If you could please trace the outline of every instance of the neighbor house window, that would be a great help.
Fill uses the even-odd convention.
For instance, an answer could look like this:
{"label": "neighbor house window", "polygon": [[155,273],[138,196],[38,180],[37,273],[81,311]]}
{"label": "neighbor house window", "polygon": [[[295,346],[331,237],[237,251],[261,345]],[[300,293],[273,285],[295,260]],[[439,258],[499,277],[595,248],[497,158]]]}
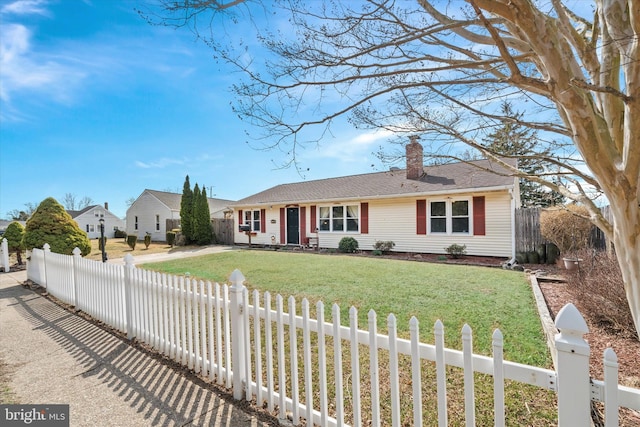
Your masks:
{"label": "neighbor house window", "polygon": [[344,232],[357,232],[359,229],[359,209],[358,205],[342,205],[338,206],[323,206],[319,207],[318,227],[319,231]]}
{"label": "neighbor house window", "polygon": [[258,232],[260,229],[261,220],[260,214],[260,210],[245,210],[244,213],[244,224],[250,226],[252,231]]}
{"label": "neighbor house window", "polygon": [[87,225],[87,232],[91,232],[91,233],[95,231],[94,225]]}
{"label": "neighbor house window", "polygon": [[135,216],[134,219],[134,230],[138,230],[138,216]]}
{"label": "neighbor house window", "polygon": [[445,234],[456,233],[461,233],[465,234],[470,232],[469,200],[449,200],[447,201],[433,201],[429,203],[429,216],[428,221],[430,233],[441,233]]}
{"label": "neighbor house window", "polygon": [[160,216],[158,215],[156,215],[156,231],[160,231]]}

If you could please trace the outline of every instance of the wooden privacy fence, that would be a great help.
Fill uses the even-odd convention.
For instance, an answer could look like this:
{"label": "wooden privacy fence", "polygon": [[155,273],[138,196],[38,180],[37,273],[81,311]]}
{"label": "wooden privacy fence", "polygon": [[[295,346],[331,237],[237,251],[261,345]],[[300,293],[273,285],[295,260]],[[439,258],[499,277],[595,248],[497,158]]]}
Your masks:
{"label": "wooden privacy fence", "polygon": [[[516,252],[525,253],[538,250],[541,245],[548,243],[542,236],[540,229],[540,215],[543,210],[542,208],[524,208],[520,209],[516,209],[515,222],[515,230]],[[595,249],[604,250],[607,245],[607,241],[603,232],[598,228],[594,226],[593,227],[589,241],[589,245]],[[611,222],[612,218],[609,206],[602,208],[602,214]]]}
{"label": "wooden privacy fence", "polygon": [[[211,220],[213,238],[214,236],[214,243],[218,244],[233,245],[234,243],[234,231],[233,229],[234,219],[227,219],[215,218]],[[166,219],[166,230],[179,229],[180,227],[180,219]]]}
{"label": "wooden privacy fence", "polygon": [[[410,340],[398,338],[396,316],[388,315],[386,335],[377,330],[377,315],[372,309],[368,314],[368,328],[360,329],[356,307],[350,308],[348,327],[341,324],[339,305],[332,305],[331,321],[326,321],[324,304],[319,302],[312,316],[308,300],[303,299],[299,315],[293,296],[286,303],[282,297],[254,291],[250,300],[242,273],[235,269],[230,278],[231,285],[205,282],[135,268],[131,254],[126,256],[124,266],[82,259],[77,249],[72,257],[51,253],[46,244],[44,250],[34,249],[28,264],[28,277],[46,288],[50,294],[140,341],[205,378],[231,389],[236,399],[256,400],[257,406],[264,406],[284,419],[289,411],[294,424],[330,426],[393,425],[412,423],[415,427],[436,419],[439,426],[448,426],[447,395],[456,391],[448,382],[452,367],[463,369],[464,417],[467,426],[475,425],[475,372],[492,376],[495,426],[505,426],[505,380],[512,380],[557,393],[559,426],[590,425],[590,401],[604,402],[606,427],[617,426],[619,406],[640,410],[640,390],[619,385],[616,355],[610,348],[604,352],[604,382],[589,377],[589,347],[583,336],[588,330],[584,320],[572,303],[565,306],[555,319],[560,332],[554,337],[557,354],[555,371],[503,360],[503,334],[497,329],[493,335],[493,357],[474,354],[471,328],[466,324],[462,330],[462,351],[445,348],[443,324],[438,320],[434,326],[435,345],[426,344],[419,341],[420,323],[415,317],[410,320]],[[435,366],[437,396],[436,413],[424,412],[422,371],[426,366]],[[410,379],[410,388],[402,387],[402,377]],[[368,365],[362,365],[362,353],[368,353]],[[382,396],[382,381],[389,386]],[[360,370],[369,372],[364,382]]]}

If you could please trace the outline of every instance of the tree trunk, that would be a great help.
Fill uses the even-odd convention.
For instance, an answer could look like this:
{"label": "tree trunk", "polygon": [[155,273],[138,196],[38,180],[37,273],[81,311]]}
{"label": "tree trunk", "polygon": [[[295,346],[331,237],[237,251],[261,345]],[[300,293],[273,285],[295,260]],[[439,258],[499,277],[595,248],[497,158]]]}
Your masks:
{"label": "tree trunk", "polygon": [[611,203],[614,222],[614,230],[613,241],[618,262],[619,263],[624,283],[625,291],[638,337],[640,340],[640,223],[638,219],[640,210],[639,209],[637,200],[628,200],[624,203]]}

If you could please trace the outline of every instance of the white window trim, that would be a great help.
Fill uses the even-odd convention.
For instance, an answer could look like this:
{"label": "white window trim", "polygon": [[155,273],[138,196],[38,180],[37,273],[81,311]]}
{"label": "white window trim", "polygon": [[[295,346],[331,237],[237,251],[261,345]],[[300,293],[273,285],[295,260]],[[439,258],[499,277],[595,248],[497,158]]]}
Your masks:
{"label": "white window trim", "polygon": [[[435,199],[427,200],[427,231],[429,235],[440,236],[473,236],[473,210],[472,197],[463,197],[461,198],[457,198]],[[453,232],[453,215],[452,208],[453,202],[466,201],[468,204],[468,210],[466,218],[468,218],[468,232]],[[431,229],[431,202],[445,202],[445,207],[446,211],[445,215],[446,221],[446,232],[433,232]]]}
{"label": "white window trim", "polygon": [[[261,232],[260,226],[262,219],[261,217],[262,213],[260,209],[248,209],[243,211],[243,225],[250,225],[250,232]],[[251,212],[250,218],[248,221],[246,218],[246,213]],[[258,220],[255,219],[255,212],[257,212]],[[257,223],[257,228],[253,226]]]}
{"label": "white window trim", "polygon": [[[319,233],[331,233],[354,234],[360,234],[361,224],[361,204],[350,204],[344,203],[346,204],[320,205],[317,206],[317,221],[316,228]],[[333,207],[343,207],[344,217],[343,215],[344,225],[345,230],[341,230],[335,231],[333,229]],[[347,230],[347,223],[348,219],[347,214],[349,205],[357,208],[357,218],[358,230]],[[320,230],[320,222],[322,219],[320,216],[320,208],[329,208],[329,230]]]}

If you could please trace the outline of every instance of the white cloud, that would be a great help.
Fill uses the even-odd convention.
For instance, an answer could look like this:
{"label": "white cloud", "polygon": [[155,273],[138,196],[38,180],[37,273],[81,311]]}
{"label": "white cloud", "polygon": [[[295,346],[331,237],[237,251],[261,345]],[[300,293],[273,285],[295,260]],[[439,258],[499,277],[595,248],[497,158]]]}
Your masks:
{"label": "white cloud", "polygon": [[380,142],[393,136],[393,132],[385,130],[377,130],[359,134],[349,138],[343,139],[338,138],[331,140],[324,140],[317,150],[306,150],[303,155],[305,158],[330,158],[337,159],[343,162],[355,162],[362,163],[363,159],[370,159],[371,153]]}
{"label": "white cloud", "polygon": [[22,15],[35,14],[47,16],[50,14],[44,6],[48,3],[44,0],[19,0],[5,5],[0,9],[0,13],[5,14],[11,14]]}
{"label": "white cloud", "polygon": [[28,90],[35,90],[47,93],[59,102],[65,103],[70,100],[70,88],[86,77],[85,73],[72,67],[56,61],[52,58],[45,55],[40,57],[32,52],[30,41],[32,32],[22,24],[5,24],[0,31],[0,99],[6,102],[10,100],[12,93]]}
{"label": "white cloud", "polygon": [[140,168],[147,169],[162,169],[169,166],[174,165],[181,165],[186,163],[186,160],[182,159],[166,158],[163,158],[148,162],[136,160],[135,165]]}

